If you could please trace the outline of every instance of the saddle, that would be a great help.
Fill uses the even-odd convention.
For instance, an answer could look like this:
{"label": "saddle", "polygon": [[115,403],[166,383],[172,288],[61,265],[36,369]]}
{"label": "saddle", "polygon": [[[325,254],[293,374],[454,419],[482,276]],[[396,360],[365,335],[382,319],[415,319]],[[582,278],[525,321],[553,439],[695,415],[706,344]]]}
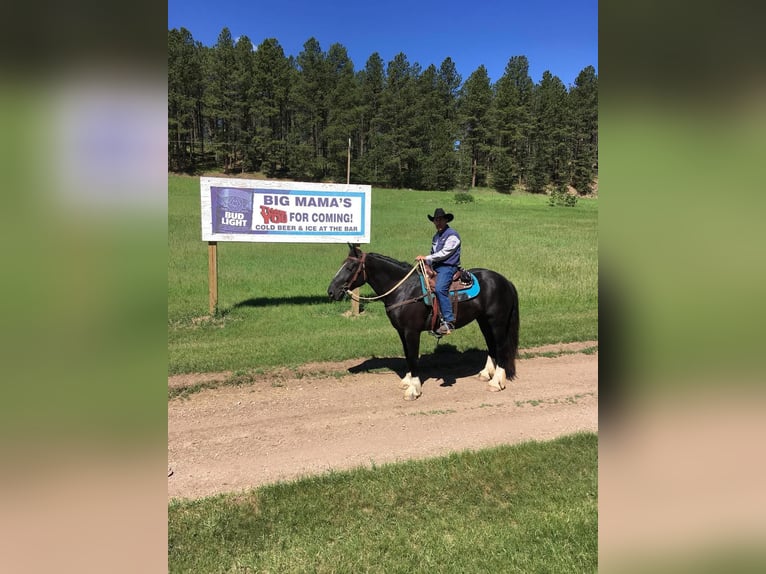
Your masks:
{"label": "saddle", "polygon": [[[457,292],[470,289],[475,281],[478,286],[478,283],[473,275],[464,269],[459,268],[452,277],[452,282],[449,288],[450,294],[452,297],[453,291]],[[425,266],[428,282],[428,288],[426,289],[422,275],[421,278],[421,283],[424,288],[424,293],[427,293],[427,298],[435,290],[437,273],[429,266]]]}
{"label": "saddle", "polygon": [[[452,277],[452,282],[449,289],[449,296],[452,303],[453,313],[457,320],[457,303],[463,301],[471,299],[477,296],[480,291],[478,279],[471,273],[465,269],[459,268]],[[439,314],[439,304],[435,294],[436,273],[430,266],[425,265],[426,276],[419,274],[423,299],[425,304],[432,307],[432,311],[430,319],[431,331],[434,331],[436,326],[436,320]]]}

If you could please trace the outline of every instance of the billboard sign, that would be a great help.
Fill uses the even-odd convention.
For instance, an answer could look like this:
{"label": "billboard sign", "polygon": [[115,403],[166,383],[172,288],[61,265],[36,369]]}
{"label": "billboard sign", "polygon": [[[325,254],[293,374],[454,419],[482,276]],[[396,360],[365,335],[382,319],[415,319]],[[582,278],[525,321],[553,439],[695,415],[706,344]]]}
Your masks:
{"label": "billboard sign", "polygon": [[329,243],[370,243],[371,185],[352,185],[204,177],[200,179],[202,240],[207,241]]}

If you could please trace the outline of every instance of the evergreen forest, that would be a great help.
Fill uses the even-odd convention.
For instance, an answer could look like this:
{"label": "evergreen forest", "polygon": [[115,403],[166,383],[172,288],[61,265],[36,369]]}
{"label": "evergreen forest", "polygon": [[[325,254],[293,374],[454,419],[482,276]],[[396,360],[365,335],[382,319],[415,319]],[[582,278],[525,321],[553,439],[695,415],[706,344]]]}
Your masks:
{"label": "evergreen forest", "polygon": [[229,174],[259,172],[271,179],[345,183],[350,154],[350,182],[386,188],[445,190],[490,187],[506,194],[517,188],[536,193],[572,186],[581,196],[592,192],[598,175],[598,79],[594,66],[584,67],[570,87],[546,70],[538,84],[529,77],[529,62],[525,55],[510,56],[503,75],[493,84],[483,64],[463,80],[450,56],[424,69],[401,52],[386,64],[377,52],[370,55],[363,68],[357,71],[344,46],[335,42],[325,52],[314,37],[307,40],[298,56],[286,56],[277,39],[266,39],[256,47],[245,35],[234,41],[228,28],[222,29],[214,46],[202,46],[186,28],[168,30],[168,171],[180,173],[219,171]]}

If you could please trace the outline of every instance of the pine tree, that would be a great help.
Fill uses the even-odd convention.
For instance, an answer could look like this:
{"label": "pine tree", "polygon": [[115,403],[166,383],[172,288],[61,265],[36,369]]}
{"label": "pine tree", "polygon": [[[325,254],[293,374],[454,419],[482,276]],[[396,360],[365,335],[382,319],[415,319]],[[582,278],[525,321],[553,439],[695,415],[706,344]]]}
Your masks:
{"label": "pine tree", "polygon": [[535,191],[541,191],[540,182],[544,186],[550,183],[558,185],[569,181],[570,148],[569,147],[570,135],[569,125],[571,124],[566,89],[560,79],[546,70],[539,85],[535,88],[535,128],[533,146],[533,168],[535,172]]}
{"label": "pine tree", "polygon": [[326,130],[329,112],[328,107],[328,99],[332,84],[327,57],[316,38],[311,37],[305,44],[296,59],[297,71],[291,94],[291,100],[294,111],[289,148],[289,159],[291,175],[296,178],[317,181],[321,180],[327,173],[327,149]]}
{"label": "pine tree", "polygon": [[234,48],[234,62],[233,79],[235,83],[236,93],[233,113],[232,130],[233,152],[235,164],[241,172],[251,171],[255,164],[255,152],[252,140],[252,134],[255,126],[252,115],[251,97],[254,79],[253,44],[247,36],[242,36],[237,41]]}
{"label": "pine tree", "polygon": [[508,154],[511,170],[519,183],[523,183],[529,165],[534,112],[532,103],[534,88],[534,84],[528,73],[529,64],[526,56],[515,56],[510,58],[503,75],[496,84],[492,115],[494,132],[493,144],[496,158],[502,153]]}
{"label": "pine tree", "polygon": [[590,193],[597,173],[598,157],[598,79],[593,66],[588,66],[579,73],[576,79],[574,87],[569,91],[572,113],[572,166],[571,185],[581,194]]}
{"label": "pine tree", "polygon": [[395,187],[416,187],[419,183],[419,162],[420,150],[416,144],[416,118],[420,109],[417,103],[416,81],[420,70],[418,65],[410,65],[404,53],[398,53],[387,66],[386,81],[382,96],[381,115],[381,143],[383,163],[381,167],[385,184]]}
{"label": "pine tree", "polygon": [[234,72],[235,68],[234,44],[229,29],[225,27],[219,35],[216,45],[211,49],[205,52],[205,90],[203,99],[204,103],[205,125],[211,148],[215,152],[217,164],[222,166],[224,170],[229,171],[234,167],[234,149],[236,142],[233,124],[236,116],[235,105],[238,96]]}
{"label": "pine tree", "polygon": [[486,167],[489,162],[489,153],[491,148],[490,131],[490,113],[493,97],[491,83],[486,68],[482,65],[471,74],[462,87],[459,98],[459,122],[461,127],[460,146],[461,152],[460,156],[465,165],[460,168],[460,180],[463,185],[473,187],[486,184]]}
{"label": "pine tree", "polygon": [[290,117],[289,96],[291,77],[291,65],[278,41],[272,38],[264,40],[258,47],[253,56],[253,83],[249,99],[253,121],[253,127],[250,135],[253,148],[253,170],[263,170],[268,177],[273,177],[284,171],[287,163],[286,148]]}
{"label": "pine tree", "polygon": [[493,164],[493,173],[492,182],[494,189],[501,193],[511,193],[514,183],[515,176],[510,158],[504,150],[498,150],[498,153],[494,159]]}
{"label": "pine tree", "polygon": [[359,72],[357,79],[361,96],[357,113],[359,129],[358,134],[359,141],[357,146],[359,158],[356,163],[360,180],[369,182],[375,185],[382,185],[383,146],[381,142],[383,125],[381,106],[385,80],[383,60],[377,52],[368,57],[364,70]]}
{"label": "pine tree", "polygon": [[458,94],[462,79],[458,73],[455,65],[451,58],[446,58],[441,64],[437,74],[435,87],[437,98],[439,115],[433,131],[431,148],[425,171],[424,186],[431,189],[446,190],[454,188],[457,182],[457,171],[458,165],[455,147],[458,136],[458,125],[457,108]]}
{"label": "pine tree", "polygon": [[436,168],[435,164],[438,151],[437,137],[442,128],[443,116],[442,103],[439,95],[437,74],[436,67],[432,64],[415,79],[416,96],[415,100],[414,129],[410,134],[410,140],[413,150],[413,159],[408,187],[419,189],[433,189],[436,185]]}
{"label": "pine tree", "polygon": [[327,103],[328,117],[325,135],[327,143],[328,174],[334,181],[345,182],[346,178],[348,150],[348,141],[354,134],[358,127],[356,123],[358,102],[360,98],[356,81],[353,64],[349,58],[346,50],[341,44],[333,44],[329,49],[327,59],[331,81]]}
{"label": "pine tree", "polygon": [[195,42],[188,29],[168,30],[168,168],[173,171],[191,171],[196,168],[198,151],[202,151],[202,118],[201,114],[202,80],[201,43]]}

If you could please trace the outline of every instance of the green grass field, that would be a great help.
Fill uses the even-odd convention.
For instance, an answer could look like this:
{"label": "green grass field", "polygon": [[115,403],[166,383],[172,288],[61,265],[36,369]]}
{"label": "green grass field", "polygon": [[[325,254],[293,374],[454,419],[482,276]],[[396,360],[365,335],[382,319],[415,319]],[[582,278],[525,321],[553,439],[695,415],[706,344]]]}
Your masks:
{"label": "green grass field", "polygon": [[[168,185],[168,231],[169,253],[168,280],[168,333],[169,373],[263,370],[306,363],[364,357],[403,356],[399,338],[387,320],[382,303],[368,303],[359,317],[348,317],[350,302],[330,302],[325,290],[349,250],[345,244],[218,243],[219,315],[209,317],[207,243],[201,240],[199,178],[170,175]],[[455,193],[373,189],[371,243],[361,248],[412,263],[416,255],[429,251],[433,227],[426,216],[440,206],[455,214],[453,225],[463,237],[463,266],[491,268],[503,274],[515,284],[519,293],[521,318],[520,345],[526,347],[558,342],[598,339],[597,247],[598,200],[581,199],[574,208],[550,207],[545,196],[523,194],[501,195],[489,190],[475,191],[474,202],[455,204]],[[484,348],[483,339],[476,323],[451,334],[449,342],[458,351]],[[436,343],[424,333],[420,353],[431,353]],[[374,293],[365,285],[360,294],[370,297]]]}
{"label": "green grass field", "polygon": [[585,432],[546,443],[526,443],[432,459],[329,474],[287,483],[280,483],[241,494],[223,495],[197,501],[172,502],[169,507],[169,534],[168,563],[170,572],[346,573],[373,572],[380,574],[422,572],[457,573],[580,573],[597,571],[597,436]]}

